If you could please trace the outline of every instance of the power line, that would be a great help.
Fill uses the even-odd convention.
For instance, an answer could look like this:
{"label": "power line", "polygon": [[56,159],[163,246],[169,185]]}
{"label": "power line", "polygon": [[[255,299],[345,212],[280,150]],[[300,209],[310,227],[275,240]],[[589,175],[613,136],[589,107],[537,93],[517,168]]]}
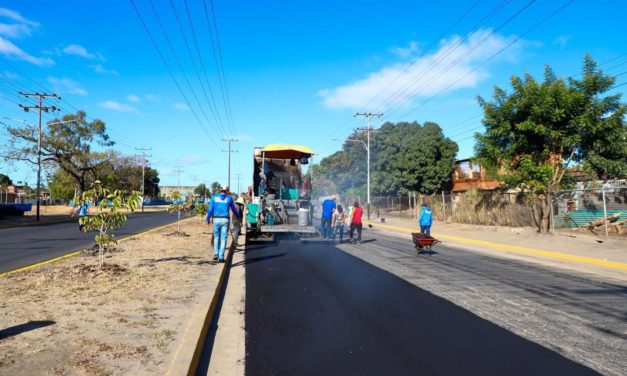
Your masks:
{"label": "power line", "polygon": [[[210,121],[191,83],[184,69],[182,64],[179,59],[173,44],[170,39],[159,14],[152,0],[147,0],[150,6],[157,21],[159,27],[174,58],[174,60],[179,68],[180,72],[199,108],[200,112],[203,116],[209,126],[215,130]],[[130,1],[134,3],[133,0]]]}
{"label": "power line", "polygon": [[415,96],[424,91],[427,87],[431,86],[434,82],[460,63],[467,57],[489,40],[493,33],[498,32],[528,9],[536,0],[531,0],[509,17],[507,19],[491,32],[486,35],[478,42],[459,57],[450,63],[437,74],[424,83],[421,87],[414,91],[410,92],[400,104],[396,105],[394,110],[389,110],[388,113],[392,113],[401,108]]}
{"label": "power line", "polygon": [[[217,19],[213,2],[213,0],[210,0],[212,18],[213,20],[213,29],[209,20],[209,13],[206,0],[203,0],[203,4],[205,17],[207,23],[210,36],[216,70],[218,74],[220,86],[222,91],[222,97],[225,109],[230,122],[231,129],[234,133],[229,93],[227,87],[224,72],[221,43],[217,23]],[[214,29],[215,31],[215,43],[214,40]]]}
{"label": "power line", "polygon": [[171,68],[149,29],[142,16],[134,1],[135,0],[129,0],[153,46],[157,52],[162,62],[166,68],[180,93],[184,99],[198,123],[209,138],[210,141],[217,147],[219,147],[218,143],[214,140],[212,136],[207,130],[182,89]]}
{"label": "power line", "polygon": [[449,89],[454,85],[469,75],[473,73],[482,66],[494,58],[502,53],[525,36],[550,19],[560,12],[573,2],[575,0],[568,0],[548,15],[535,24],[513,40],[511,42],[479,64],[474,68],[435,94],[431,96],[409,111],[400,117],[404,118],[417,109],[430,101],[437,96]]}
{"label": "power line", "polygon": [[[212,101],[210,100],[201,77],[192,52],[187,39],[186,34],[173,1],[171,0],[169,1],[174,15],[185,45],[188,54],[192,63],[197,78],[199,82],[205,98],[215,121],[218,127],[226,134],[222,125],[222,121],[217,112],[217,106],[215,109],[212,105]],[[190,18],[190,24],[192,28],[192,32],[197,46],[197,42],[195,39],[195,33]],[[213,94],[209,85],[209,93],[213,99]]]}

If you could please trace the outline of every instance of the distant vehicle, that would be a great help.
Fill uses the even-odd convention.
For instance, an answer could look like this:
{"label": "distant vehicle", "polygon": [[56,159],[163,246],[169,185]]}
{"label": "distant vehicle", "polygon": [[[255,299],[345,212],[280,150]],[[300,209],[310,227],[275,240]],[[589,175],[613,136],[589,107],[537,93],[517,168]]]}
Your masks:
{"label": "distant vehicle", "polygon": [[252,238],[280,233],[315,234],[317,230],[312,224],[313,214],[313,208],[311,204],[311,182],[310,177],[303,177],[301,166],[308,164],[314,153],[309,147],[298,145],[271,144],[264,147],[258,147],[254,149],[253,162],[253,177],[252,202],[247,205],[247,236]]}

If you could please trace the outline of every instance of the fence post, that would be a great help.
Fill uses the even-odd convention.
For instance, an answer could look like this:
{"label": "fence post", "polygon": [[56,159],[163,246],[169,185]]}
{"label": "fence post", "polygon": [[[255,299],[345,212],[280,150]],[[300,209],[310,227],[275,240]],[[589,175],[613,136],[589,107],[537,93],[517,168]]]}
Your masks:
{"label": "fence post", "polygon": [[607,213],[607,209],[605,191],[603,187],[602,189],[603,209],[604,215],[605,235],[607,237],[609,236],[608,231]]}

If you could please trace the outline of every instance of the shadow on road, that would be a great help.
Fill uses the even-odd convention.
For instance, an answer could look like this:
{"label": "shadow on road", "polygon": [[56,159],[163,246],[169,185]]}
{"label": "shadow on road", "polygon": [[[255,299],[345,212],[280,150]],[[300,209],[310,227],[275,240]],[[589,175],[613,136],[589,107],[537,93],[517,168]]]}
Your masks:
{"label": "shadow on road", "polygon": [[44,320],[42,321],[30,321],[26,323],[20,324],[15,326],[0,330],[0,340],[8,338],[30,331],[38,329],[56,324],[56,322],[51,320]]}
{"label": "shadow on road", "polygon": [[250,258],[246,258],[245,260],[232,264],[232,267],[241,266],[268,260],[280,257],[284,257],[287,253],[279,253],[281,254],[277,254],[264,256]]}

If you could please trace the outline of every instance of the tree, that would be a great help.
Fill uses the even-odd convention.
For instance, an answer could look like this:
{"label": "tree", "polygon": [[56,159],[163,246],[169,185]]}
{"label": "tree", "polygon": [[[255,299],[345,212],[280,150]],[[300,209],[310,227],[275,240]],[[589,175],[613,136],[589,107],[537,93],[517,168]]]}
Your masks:
{"label": "tree", "polygon": [[477,134],[476,155],[488,172],[503,182],[505,187],[521,189],[536,194],[537,203],[532,206],[534,220],[540,232],[548,231],[552,192],[559,188],[566,172],[571,164],[583,165],[606,177],[624,175],[627,171],[627,131],[624,120],[627,109],[620,100],[621,94],[602,97],[602,94],[611,89],[615,80],[598,69],[591,57],[587,55],[584,59],[582,79],[558,79],[550,67],[546,66],[543,82],[539,82],[527,73],[523,78],[513,76],[511,80],[512,91],[510,95],[504,90],[496,86],[491,103],[478,96],[478,101],[484,111],[484,123],[486,130],[484,134]]}
{"label": "tree", "polygon": [[216,194],[219,193],[222,188],[221,184],[218,182],[216,181],[211,184],[211,192],[212,194]]}
{"label": "tree", "polygon": [[4,174],[1,174],[0,172],[0,186],[5,186],[12,185],[13,183],[9,176]]}
{"label": "tree", "polygon": [[440,127],[437,123],[427,122],[421,126],[416,122],[401,122],[396,124],[386,123],[381,127],[371,143],[371,153],[376,156],[372,163],[372,188],[374,192],[381,194],[402,194],[413,191],[424,193],[434,193],[450,182],[455,165],[455,157],[458,150],[457,144],[444,136]]}
{"label": "tree", "polygon": [[180,192],[175,190],[169,194],[168,198],[172,203],[168,208],[168,212],[177,212],[177,234],[181,234],[180,229],[180,224],[181,212],[184,211],[184,212],[189,210],[191,206],[191,202],[183,197]]}
{"label": "tree", "polygon": [[123,210],[125,209],[133,211],[140,206],[140,194],[136,190],[130,193],[118,190],[112,191],[97,183],[89,190],[82,193],[82,201],[95,203],[102,199],[96,207],[97,213],[95,216],[90,216],[82,217],[79,221],[84,227],[84,231],[90,231],[97,230],[98,234],[94,237],[99,250],[100,268],[104,266],[104,251],[106,247],[116,243],[115,235],[110,232],[114,229],[120,227],[127,221],[127,216]]}
{"label": "tree", "polygon": [[52,197],[69,201],[75,196],[75,189],[74,182],[71,176],[64,171],[59,169],[57,169],[52,175],[48,185],[51,193]]}
{"label": "tree", "polygon": [[198,195],[202,197],[208,197],[212,194],[211,193],[204,183],[201,183],[195,187],[194,190],[194,194]]}
{"label": "tree", "polygon": [[[454,168],[455,155],[458,149],[457,144],[444,136],[440,127],[435,123],[428,122],[421,126],[417,123],[400,122],[396,124],[387,122],[375,133],[371,135],[371,191],[376,194],[404,194],[411,191],[430,193],[440,189],[449,182]],[[367,166],[366,133],[353,133],[344,144],[342,150],[322,159],[319,165],[312,166],[315,193],[324,194],[343,192],[352,196],[366,197]]]}
{"label": "tree", "polygon": [[[105,148],[114,144],[106,133],[105,123],[100,120],[88,121],[84,111],[79,111],[75,114],[68,114],[59,119],[55,118],[45,127],[42,136],[42,163],[51,162],[64,171],[73,179],[77,194],[81,195],[87,186],[87,179],[89,175],[95,175],[96,167],[107,155],[95,152],[91,148],[95,144]],[[30,125],[16,127],[8,126],[6,128],[10,136],[9,145],[12,151],[5,155],[6,160],[23,161],[36,165],[37,161],[38,129],[37,125]]]}

